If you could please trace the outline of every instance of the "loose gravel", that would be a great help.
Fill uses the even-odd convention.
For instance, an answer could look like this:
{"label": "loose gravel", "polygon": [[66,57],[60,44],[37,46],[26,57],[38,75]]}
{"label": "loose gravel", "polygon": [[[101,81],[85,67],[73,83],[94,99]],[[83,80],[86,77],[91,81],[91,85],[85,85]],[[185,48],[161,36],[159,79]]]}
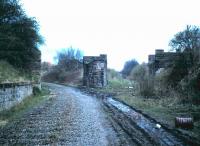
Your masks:
{"label": "loose gravel", "polygon": [[[49,88],[54,96],[45,102],[35,107],[28,111],[23,115],[9,123],[5,126],[0,128],[0,145],[31,145],[56,145],[79,146],[96,146],[117,145],[121,145],[120,138],[119,140],[120,133],[117,133],[113,127],[107,115],[102,108],[101,103],[97,98],[85,95],[76,89],[59,85],[51,84],[47,84]],[[127,143],[128,146],[133,144]]]}

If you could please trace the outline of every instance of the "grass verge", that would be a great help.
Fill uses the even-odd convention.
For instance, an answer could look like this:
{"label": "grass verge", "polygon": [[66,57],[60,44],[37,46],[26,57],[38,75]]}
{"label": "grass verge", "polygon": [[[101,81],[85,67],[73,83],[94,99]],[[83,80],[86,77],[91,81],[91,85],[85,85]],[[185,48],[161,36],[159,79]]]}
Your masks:
{"label": "grass verge", "polygon": [[192,116],[194,119],[194,128],[192,129],[177,129],[179,130],[183,133],[187,134],[198,139],[200,139],[200,114],[199,116],[200,110],[200,106],[185,104],[180,104],[176,103],[175,99],[170,98],[164,99],[151,99],[128,95],[126,94],[120,94],[122,95],[118,95],[115,97],[123,101],[127,104],[137,109],[142,111],[143,113],[147,114],[158,121],[159,122],[163,124],[167,127],[171,129],[174,129],[175,127],[174,121],[176,116]]}
{"label": "grass verge", "polygon": [[[180,131],[185,134],[189,135],[196,138],[200,140],[200,105],[184,104],[180,103],[179,99],[167,97],[168,98],[147,98],[136,96],[134,96],[134,88],[129,88],[131,85],[131,83],[127,81],[112,81],[111,79],[108,86],[104,88],[98,88],[93,90],[100,92],[108,93],[116,95],[115,98],[117,98],[136,109],[139,110],[153,118],[167,127],[171,129],[176,129]],[[192,116],[194,119],[194,127],[195,128],[186,130],[187,129],[179,129],[175,128],[175,125],[174,121],[176,116]]]}
{"label": "grass verge", "polygon": [[2,111],[0,113],[0,126],[4,126],[5,125],[10,121],[15,118],[18,117],[33,107],[44,101],[49,98],[49,93],[48,89],[47,89],[44,87],[42,87],[41,93],[37,94],[39,95],[32,96],[25,98],[22,102],[8,110]]}

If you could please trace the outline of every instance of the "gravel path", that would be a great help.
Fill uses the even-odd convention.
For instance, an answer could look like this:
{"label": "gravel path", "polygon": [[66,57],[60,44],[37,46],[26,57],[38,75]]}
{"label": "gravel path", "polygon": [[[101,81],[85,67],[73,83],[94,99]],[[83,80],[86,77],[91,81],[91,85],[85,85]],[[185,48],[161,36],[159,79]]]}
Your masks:
{"label": "gravel path", "polygon": [[50,89],[55,96],[51,98],[45,102],[30,110],[23,115],[19,118],[11,122],[4,127],[0,129],[0,145],[58,145],[81,146],[93,146],[118,145],[122,145],[121,140],[126,145],[133,145],[133,144],[121,136],[124,132],[116,132],[107,115],[104,111],[99,100],[94,97],[88,96],[84,94],[73,88],[52,84],[48,84]]}

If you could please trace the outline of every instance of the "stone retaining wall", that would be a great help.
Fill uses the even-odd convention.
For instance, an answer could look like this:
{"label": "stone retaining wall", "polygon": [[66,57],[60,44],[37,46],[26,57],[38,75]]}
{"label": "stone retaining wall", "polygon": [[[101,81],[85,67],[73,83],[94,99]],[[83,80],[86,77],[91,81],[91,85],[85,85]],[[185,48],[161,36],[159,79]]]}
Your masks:
{"label": "stone retaining wall", "polygon": [[0,111],[2,111],[8,109],[9,109],[15,105],[19,103],[24,99],[29,96],[32,95],[33,90],[32,88],[32,84],[30,83],[3,83],[5,84],[0,84]]}

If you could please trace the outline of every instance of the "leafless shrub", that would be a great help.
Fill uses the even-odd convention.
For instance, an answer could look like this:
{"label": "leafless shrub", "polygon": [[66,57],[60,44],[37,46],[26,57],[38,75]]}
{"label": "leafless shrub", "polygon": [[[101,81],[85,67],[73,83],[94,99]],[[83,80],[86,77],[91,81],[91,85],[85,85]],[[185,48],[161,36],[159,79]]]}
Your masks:
{"label": "leafless shrub", "polygon": [[137,85],[138,93],[136,94],[140,94],[139,95],[147,97],[154,96],[154,82],[153,77],[148,74],[148,68],[146,64],[143,64],[136,66],[132,71],[130,76],[128,77],[132,80],[136,82],[136,87]]}

